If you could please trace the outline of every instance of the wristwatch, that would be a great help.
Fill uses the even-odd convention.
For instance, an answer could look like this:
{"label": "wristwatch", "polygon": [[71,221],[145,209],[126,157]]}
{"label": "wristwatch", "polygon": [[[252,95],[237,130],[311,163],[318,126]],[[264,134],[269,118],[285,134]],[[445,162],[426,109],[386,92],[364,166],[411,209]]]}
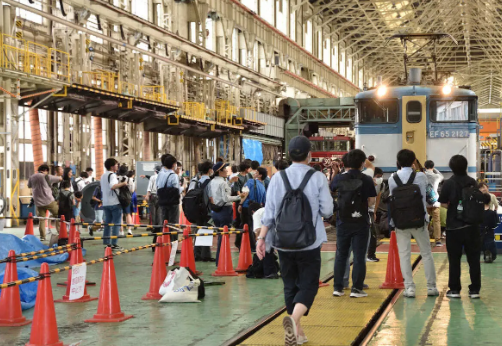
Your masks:
{"label": "wristwatch", "polygon": [[257,236],[257,241],[262,240],[266,239],[264,238],[266,237],[259,236],[258,238]]}

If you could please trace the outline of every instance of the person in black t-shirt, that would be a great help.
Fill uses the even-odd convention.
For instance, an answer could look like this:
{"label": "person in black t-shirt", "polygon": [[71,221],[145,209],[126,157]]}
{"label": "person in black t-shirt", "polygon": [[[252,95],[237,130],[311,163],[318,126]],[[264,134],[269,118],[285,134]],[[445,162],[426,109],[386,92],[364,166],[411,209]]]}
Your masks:
{"label": "person in black t-shirt", "polygon": [[467,224],[457,216],[458,212],[457,209],[462,193],[462,188],[469,185],[476,186],[476,181],[467,175],[468,161],[463,155],[455,155],[450,159],[449,166],[453,173],[451,178],[445,181],[438,200],[444,208],[447,208],[446,232],[446,246],[448,254],[449,264],[449,290],[446,295],[450,298],[460,298],[461,284],[460,280],[462,251],[465,251],[469,265],[470,271],[471,286],[469,284],[469,297],[474,298],[480,298],[479,293],[481,286],[480,255],[481,244],[478,225],[471,225]]}
{"label": "person in black t-shirt", "polygon": [[359,191],[360,195],[360,209],[353,212],[350,209],[351,216],[342,221],[341,213],[346,214],[343,208],[347,208],[341,200],[341,194],[338,199],[339,211],[337,214],[337,249],[335,261],[334,276],[334,291],[333,295],[338,297],[344,295],[343,290],[344,286],[343,279],[345,272],[347,259],[349,255],[349,251],[351,244],[354,255],[352,278],[353,285],[350,296],[358,298],[368,296],[363,290],[364,281],[366,273],[366,254],[370,230],[370,223],[368,209],[369,206],[374,206],[376,198],[376,191],[372,177],[362,174],[361,171],[366,160],[366,156],[364,152],[358,149],[354,149],[346,156],[347,166],[351,168],[346,173],[336,175],[331,184],[331,188],[332,192],[339,191],[341,187],[347,186],[347,182],[357,179],[363,181]]}
{"label": "person in black t-shirt", "polygon": [[499,223],[499,219],[496,211],[490,209],[491,203],[491,194],[484,194],[485,210],[483,216],[483,222],[479,227],[482,244],[482,251],[484,258],[485,263],[492,263],[496,259],[497,255],[497,250],[494,238],[494,230]]}

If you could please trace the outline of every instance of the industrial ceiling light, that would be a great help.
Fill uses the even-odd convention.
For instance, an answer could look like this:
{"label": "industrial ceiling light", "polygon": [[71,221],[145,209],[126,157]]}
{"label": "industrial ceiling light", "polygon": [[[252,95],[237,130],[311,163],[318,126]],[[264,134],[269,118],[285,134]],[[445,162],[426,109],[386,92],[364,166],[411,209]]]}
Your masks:
{"label": "industrial ceiling light", "polygon": [[442,93],[445,95],[447,95],[451,94],[452,90],[452,87],[450,85],[446,84],[447,85],[444,85],[442,89]]}
{"label": "industrial ceiling light", "polygon": [[379,97],[383,97],[387,92],[387,87],[384,85],[380,85],[377,89],[377,96]]}

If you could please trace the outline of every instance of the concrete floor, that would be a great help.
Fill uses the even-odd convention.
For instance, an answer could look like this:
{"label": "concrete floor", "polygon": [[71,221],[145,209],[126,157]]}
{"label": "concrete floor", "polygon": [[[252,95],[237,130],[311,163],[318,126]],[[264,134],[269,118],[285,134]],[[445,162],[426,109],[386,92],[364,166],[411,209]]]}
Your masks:
{"label": "concrete floor", "polygon": [[493,263],[489,264],[481,263],[482,279],[481,299],[472,300],[468,297],[469,273],[469,268],[464,256],[464,260],[462,264],[462,299],[448,299],[445,294],[448,289],[448,262],[446,254],[434,254],[436,267],[438,288],[441,296],[433,298],[426,296],[426,281],[422,266],[415,275],[415,282],[417,286],[417,298],[411,299],[401,297],[397,302],[370,344],[372,346],[423,346],[427,345],[438,346],[489,345],[501,345],[502,325],[501,304],[499,296],[499,290],[502,284],[502,262],[499,258]]}
{"label": "concrete floor", "polygon": [[[55,304],[60,338],[66,345],[81,341],[81,345],[105,346],[114,345],[194,345],[209,346],[220,345],[240,332],[252,326],[262,318],[272,313],[284,305],[281,280],[266,280],[248,279],[244,276],[224,278],[215,278],[210,275],[215,269],[214,263],[197,262],[197,269],[205,273],[201,276],[207,281],[224,281],[226,285],[206,287],[206,296],[200,304],[162,304],[155,301],[142,301],[141,297],[148,291],[153,257],[153,253],[149,249],[118,256],[114,260],[122,310],[127,314],[133,314],[135,318],[117,324],[90,324],[82,322],[93,316],[97,309],[97,301],[75,304]],[[0,345],[21,346],[29,341],[30,325],[24,327],[0,329]],[[96,282],[97,286],[88,288],[89,295],[98,297],[102,268],[102,264],[88,266],[88,280]],[[87,251],[86,260],[101,258],[105,252],[100,241],[86,241],[85,246]],[[51,276],[54,299],[60,299],[65,292],[65,288],[56,286],[57,282],[66,281],[66,273]],[[322,278],[333,271],[334,252],[323,252]],[[148,244],[152,238],[120,239],[119,244],[126,248]],[[4,231],[22,236],[24,230],[7,229]],[[23,312],[25,316],[31,320],[34,308]],[[233,253],[235,266],[237,262],[237,253]]]}

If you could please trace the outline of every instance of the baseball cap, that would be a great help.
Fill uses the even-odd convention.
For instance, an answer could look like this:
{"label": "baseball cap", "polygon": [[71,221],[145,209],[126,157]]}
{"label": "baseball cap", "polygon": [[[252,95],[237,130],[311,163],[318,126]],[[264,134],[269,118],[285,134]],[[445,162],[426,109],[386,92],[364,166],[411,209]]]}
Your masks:
{"label": "baseball cap", "polygon": [[213,167],[213,171],[216,173],[220,171],[228,166],[228,163],[221,162],[217,162]]}
{"label": "baseball cap", "polygon": [[311,144],[309,139],[307,137],[303,136],[297,136],[293,138],[292,138],[289,144],[288,151],[289,149],[289,154],[294,158],[305,156],[310,152],[311,148]]}

